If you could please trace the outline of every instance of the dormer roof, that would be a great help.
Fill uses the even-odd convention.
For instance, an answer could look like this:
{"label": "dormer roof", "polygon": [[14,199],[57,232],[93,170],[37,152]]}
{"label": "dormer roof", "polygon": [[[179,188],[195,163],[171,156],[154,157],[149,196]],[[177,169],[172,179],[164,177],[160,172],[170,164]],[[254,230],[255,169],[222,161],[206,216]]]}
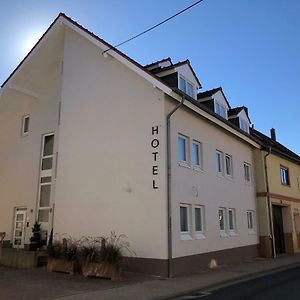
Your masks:
{"label": "dormer roof", "polygon": [[218,88],[213,88],[213,89],[202,92],[199,92],[197,95],[197,99],[200,100],[204,98],[208,98],[209,97],[213,98],[213,94],[214,96],[217,92],[221,92],[230,110],[231,108],[231,107],[223,91],[222,87],[216,87]]}
{"label": "dormer roof", "polygon": [[243,111],[244,111],[248,119],[249,123],[251,123],[251,121],[248,114],[248,108],[245,106],[239,106],[241,107],[237,107],[229,109],[228,114],[228,118],[233,118],[231,117],[237,116]]}

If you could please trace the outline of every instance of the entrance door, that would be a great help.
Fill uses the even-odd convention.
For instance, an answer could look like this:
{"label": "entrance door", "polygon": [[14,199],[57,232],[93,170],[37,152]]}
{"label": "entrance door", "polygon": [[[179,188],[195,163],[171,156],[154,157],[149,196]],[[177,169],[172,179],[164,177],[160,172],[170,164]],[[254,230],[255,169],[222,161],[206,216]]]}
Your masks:
{"label": "entrance door", "polygon": [[13,247],[22,248],[24,247],[24,238],[26,219],[26,208],[16,208],[15,211],[14,229],[13,236]]}
{"label": "entrance door", "polygon": [[273,222],[274,232],[275,244],[276,254],[280,254],[285,253],[284,233],[283,226],[282,211],[282,207],[273,205]]}

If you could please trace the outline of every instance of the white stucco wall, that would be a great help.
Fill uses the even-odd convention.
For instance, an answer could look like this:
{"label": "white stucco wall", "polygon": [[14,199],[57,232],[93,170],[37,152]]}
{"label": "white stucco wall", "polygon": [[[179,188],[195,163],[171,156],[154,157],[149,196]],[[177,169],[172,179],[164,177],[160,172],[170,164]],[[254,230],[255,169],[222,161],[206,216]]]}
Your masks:
{"label": "white stucco wall", "polygon": [[[172,202],[173,224],[173,256],[177,257],[202,253],[250,245],[258,243],[257,233],[248,233],[246,210],[256,210],[255,203],[255,192],[254,177],[250,185],[245,183],[244,178],[244,162],[250,163],[253,171],[253,159],[252,150],[250,146],[208,122],[181,108],[172,117],[171,122],[172,174]],[[205,212],[205,239],[196,239],[193,229],[195,225],[191,224],[191,240],[182,240],[180,230],[180,203],[190,204],[192,209],[194,205],[203,205]],[[178,163],[178,133],[182,134],[189,138],[190,147],[193,139],[202,143],[203,151],[203,171],[194,170],[193,167],[188,168]],[[237,235],[233,236],[221,237],[220,234],[218,218],[218,207],[234,208],[236,211]],[[233,178],[231,179],[224,176],[218,176],[216,171],[215,154],[217,149],[231,155],[233,162]],[[166,100],[166,112],[170,111],[171,106],[170,101]]]}
{"label": "white stucco wall", "polygon": [[[110,57],[104,58],[101,54],[101,50],[72,31],[67,29],[65,44],[61,120],[59,140],[54,229],[56,233],[67,233],[78,238],[84,235],[100,236],[109,234],[112,229],[118,234],[125,234],[138,257],[159,258],[167,258],[167,227],[165,167],[165,140],[164,107],[162,93],[157,89],[116,60]],[[159,140],[157,161],[155,163],[151,144],[154,137]],[[152,136],[152,126],[159,126],[159,134]],[[158,165],[158,175],[151,174],[153,165]],[[158,189],[153,189],[153,178]]]}

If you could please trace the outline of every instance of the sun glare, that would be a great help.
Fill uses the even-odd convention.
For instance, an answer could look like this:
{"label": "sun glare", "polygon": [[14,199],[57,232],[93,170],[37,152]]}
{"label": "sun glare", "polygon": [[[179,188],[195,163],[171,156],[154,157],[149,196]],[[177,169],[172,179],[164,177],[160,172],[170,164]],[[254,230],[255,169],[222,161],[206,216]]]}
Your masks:
{"label": "sun glare", "polygon": [[27,54],[35,45],[41,37],[44,34],[41,32],[35,32],[27,35],[23,43],[22,48],[25,54]]}

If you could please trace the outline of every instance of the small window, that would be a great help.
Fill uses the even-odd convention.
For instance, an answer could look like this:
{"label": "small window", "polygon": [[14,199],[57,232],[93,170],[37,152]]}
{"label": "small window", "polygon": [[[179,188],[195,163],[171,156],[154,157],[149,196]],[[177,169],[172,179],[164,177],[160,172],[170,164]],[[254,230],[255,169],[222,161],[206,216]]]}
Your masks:
{"label": "small window", "polygon": [[180,78],[180,90],[183,90],[181,91],[186,92],[186,80],[181,77]]}
{"label": "small window", "polygon": [[288,168],[284,167],[285,166],[280,166],[280,170],[281,182],[282,185],[290,185],[289,175],[289,171]]}
{"label": "small window", "polygon": [[241,118],[240,119],[240,128],[244,131],[248,133],[249,133],[249,125],[247,121]]}
{"label": "small window", "polygon": [[216,101],[215,104],[216,104],[215,111],[217,114],[226,119],[227,119],[227,113],[226,109],[223,105]]}
{"label": "small window", "polygon": [[194,140],[193,143],[193,155],[192,160],[193,166],[200,167],[201,169],[202,165],[202,144]]}
{"label": "small window", "polygon": [[178,157],[179,161],[187,163],[188,161],[188,138],[185,137],[181,135],[179,135],[178,138]]}
{"label": "small window", "polygon": [[226,154],[225,157],[225,167],[226,175],[230,177],[234,176],[233,175],[232,157],[231,155]]}
{"label": "small window", "polygon": [[219,228],[221,233],[225,233],[226,231],[226,209],[224,208],[219,208],[218,214],[219,218]]}
{"label": "small window", "polygon": [[217,150],[216,153],[216,170],[218,174],[222,174],[223,172],[223,154],[222,152]]}
{"label": "small window", "polygon": [[22,121],[22,136],[24,136],[28,135],[29,131],[29,123],[30,119],[29,115],[25,115],[27,116],[23,116]]}
{"label": "small window", "polygon": [[186,92],[190,97],[194,97],[194,89],[193,85],[188,82],[187,83],[187,91]]}
{"label": "small window", "polygon": [[247,163],[244,163],[244,180],[249,183],[251,182],[251,165]]}
{"label": "small window", "polygon": [[248,229],[249,231],[253,231],[255,230],[255,226],[254,211],[249,210],[248,212],[247,210],[247,219]]}
{"label": "small window", "polygon": [[194,97],[194,86],[193,84],[182,77],[180,75],[179,80],[179,87],[181,91],[182,91],[191,97]]}
{"label": "small window", "polygon": [[195,229],[196,233],[203,233],[204,231],[204,210],[203,206],[195,206],[194,210],[195,216]]}
{"label": "small window", "polygon": [[181,204],[180,207],[180,225],[181,233],[189,233],[189,205],[183,204]]}
{"label": "small window", "polygon": [[236,218],[235,209],[231,208],[229,209],[228,210],[228,220],[229,230],[230,234],[235,234],[236,232]]}

